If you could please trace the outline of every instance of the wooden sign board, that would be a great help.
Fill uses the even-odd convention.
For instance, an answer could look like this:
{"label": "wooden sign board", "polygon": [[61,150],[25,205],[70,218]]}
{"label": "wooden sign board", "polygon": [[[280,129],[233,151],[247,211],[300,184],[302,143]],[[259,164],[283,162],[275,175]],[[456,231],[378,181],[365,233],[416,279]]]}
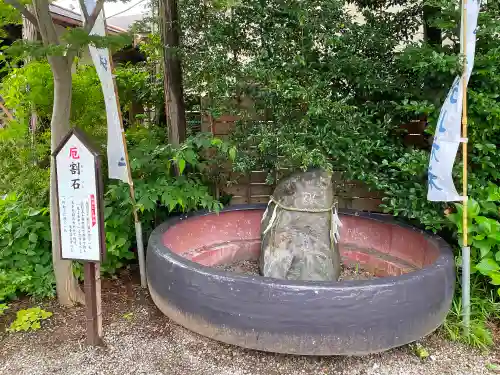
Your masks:
{"label": "wooden sign board", "polygon": [[54,153],[56,169],[57,188],[61,243],[61,259],[66,259],[96,262],[101,262],[104,251],[104,231],[102,188],[100,172],[100,161],[98,152],[90,145],[83,133],[73,128],[63,140]]}
{"label": "wooden sign board", "polygon": [[54,153],[57,188],[59,231],[60,229],[61,259],[84,261],[84,280],[87,326],[87,344],[98,345],[102,343],[102,329],[100,271],[99,264],[102,260],[105,253],[105,245],[102,177],[100,169],[100,160],[98,152],[90,144],[83,133],[77,129],[72,129],[56,149]]}

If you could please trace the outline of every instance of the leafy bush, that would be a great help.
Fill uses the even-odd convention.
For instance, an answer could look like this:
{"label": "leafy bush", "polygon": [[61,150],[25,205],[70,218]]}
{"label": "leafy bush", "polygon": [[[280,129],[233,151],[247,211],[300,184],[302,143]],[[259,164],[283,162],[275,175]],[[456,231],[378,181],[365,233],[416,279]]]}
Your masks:
{"label": "leafy bush", "polygon": [[[469,200],[467,209],[468,215],[468,244],[471,248],[471,258],[474,266],[471,270],[472,273],[479,273],[484,276],[488,277],[490,283],[498,289],[496,291],[500,297],[500,188],[491,183],[483,190],[480,202],[473,199]],[[458,235],[458,242],[462,244],[463,226],[463,208],[462,204],[455,204],[457,212],[449,214],[447,218],[456,226]]]}
{"label": "leafy bush", "polygon": [[[132,128],[126,133],[129,144],[129,155],[136,193],[137,207],[140,211],[145,238],[147,238],[154,227],[163,221],[170,215],[202,208],[218,212],[222,204],[214,198],[210,191],[211,175],[219,167],[220,163],[235,158],[235,149],[226,143],[207,134],[203,134],[190,138],[178,147],[162,143],[161,129]],[[134,240],[131,203],[128,184],[113,181],[108,184],[105,200],[105,224],[108,260],[103,264],[104,270],[112,264],[115,268],[122,266],[124,260],[128,260],[134,255],[128,251]]]}
{"label": "leafy bush", "polygon": [[[22,67],[13,69],[3,80],[0,85],[3,97],[8,108],[15,110],[16,117],[22,124],[27,124],[32,111],[36,111],[39,121],[36,132],[42,132],[47,131],[52,113],[53,95],[53,79],[49,64],[44,60],[30,62]],[[90,134],[101,143],[106,139],[106,118],[104,102],[101,85],[95,69],[92,65],[77,64],[72,79],[72,90],[71,123]],[[159,76],[151,80],[147,67],[143,65],[128,65],[117,67],[115,71],[122,109],[128,110],[132,102],[142,103],[149,106],[161,103],[163,84]]]}
{"label": "leafy bush", "polygon": [[25,331],[32,331],[37,330],[41,328],[41,321],[50,318],[54,313],[46,311],[37,306],[33,308],[23,309],[18,311],[16,314],[16,318],[11,324],[7,331],[12,333],[16,332]]}
{"label": "leafy bush", "polygon": [[144,106],[160,108],[164,105],[163,92],[163,76],[160,74],[154,74],[155,66],[150,66],[143,63],[139,63],[134,65],[130,64],[117,66],[115,72],[117,85],[119,92],[120,100],[124,105],[125,110],[128,110],[130,106],[133,102],[140,103]]}
{"label": "leafy bush", "polygon": [[[127,133],[132,171],[135,183],[137,206],[141,213],[145,239],[147,239],[152,229],[170,215],[202,208],[217,211],[223,206],[211,194],[212,178],[219,178],[217,171],[221,164],[235,158],[236,150],[228,144],[207,134],[203,134],[190,138],[182,145],[175,147],[162,142],[162,128],[131,128]],[[13,299],[21,293],[39,297],[54,295],[54,279],[52,268],[50,222],[47,208],[37,209],[30,208],[36,203],[45,202],[47,197],[41,197],[39,202],[34,198],[28,200],[10,193],[0,203],[0,301]],[[101,269],[104,274],[111,275],[135,259],[135,236],[131,203],[128,185],[120,182],[108,181],[105,194],[105,224],[107,255]],[[13,188],[25,189],[30,185],[20,180],[18,185],[9,185]],[[83,277],[81,265],[75,262],[75,272],[78,277]],[[33,171],[46,171],[33,165]],[[45,176],[44,185],[48,183],[48,176]],[[19,146],[21,151],[26,149]]]}
{"label": "leafy bush", "polygon": [[[199,92],[207,94],[209,109],[214,116],[229,112],[240,115],[241,119],[232,135],[238,145],[239,157],[235,167],[242,171],[262,169],[272,172],[282,167],[303,168],[314,166],[343,171],[345,178],[362,181],[371,188],[384,193],[382,209],[386,212],[404,218],[419,227],[437,232],[454,244],[459,255],[459,216],[450,221],[446,217],[453,205],[427,201],[427,171],[430,147],[440,108],[455,76],[461,73],[460,40],[460,2],[443,0],[421,1],[398,1],[398,9],[387,10],[395,3],[390,0],[369,1],[353,0],[364,20],[360,22],[343,8],[345,2],[317,0],[305,3],[297,0],[260,2],[256,0],[220,7],[199,7],[195,1],[183,0],[180,10],[186,40],[183,51],[188,85]],[[492,298],[498,298],[498,245],[495,232],[498,224],[498,206],[485,192],[490,183],[499,185],[500,103],[498,94],[500,90],[500,41],[498,34],[500,23],[500,2],[487,1],[482,4],[478,22],[475,64],[469,85],[469,195],[478,202],[479,211],[470,219],[474,277],[495,291]],[[401,126],[412,120],[419,120],[426,124],[426,139],[418,146],[405,146],[403,139],[406,132]],[[438,37],[424,36],[423,40],[414,41],[422,26],[438,30]],[[458,187],[461,179],[462,163],[458,157],[453,174]],[[250,99],[251,106],[241,105],[243,99]],[[484,300],[490,293],[482,293],[479,298]],[[489,314],[476,315],[484,321]]]}
{"label": "leafy bush", "polygon": [[[129,156],[133,175],[137,204],[140,213],[144,236],[146,240],[155,226],[162,222],[170,215],[200,209],[217,211],[223,206],[210,193],[210,171],[215,171],[219,163],[235,157],[235,149],[226,143],[207,134],[203,134],[190,138],[183,144],[178,147],[162,143],[162,129],[137,127],[127,131],[127,140],[129,144]],[[103,273],[112,274],[135,258],[135,252],[130,250],[136,245],[132,210],[133,209],[128,184],[110,180],[106,187],[105,205],[106,259],[101,268]],[[81,267],[76,267],[77,276],[83,277]]]}
{"label": "leafy bush", "polygon": [[42,120],[49,119],[52,113],[53,93],[53,77],[48,62],[44,61],[34,61],[19,68],[15,68],[5,77],[1,83],[2,95],[8,108],[15,111],[16,116],[20,121],[27,119],[32,110],[36,111]]}
{"label": "leafy bush", "polygon": [[11,194],[0,200],[0,301],[14,298],[20,293],[25,293],[37,297],[46,297],[54,295],[54,285],[55,281],[52,268],[52,262],[50,222],[47,208],[34,209],[18,199],[15,195]]}
{"label": "leafy bush", "polygon": [[0,129],[0,177],[0,196],[12,192],[16,192],[19,198],[35,207],[42,207],[48,205],[49,170],[48,165],[49,144],[50,134],[44,133],[39,134],[35,143],[33,143],[26,126],[20,123],[10,122],[8,127],[4,129]]}

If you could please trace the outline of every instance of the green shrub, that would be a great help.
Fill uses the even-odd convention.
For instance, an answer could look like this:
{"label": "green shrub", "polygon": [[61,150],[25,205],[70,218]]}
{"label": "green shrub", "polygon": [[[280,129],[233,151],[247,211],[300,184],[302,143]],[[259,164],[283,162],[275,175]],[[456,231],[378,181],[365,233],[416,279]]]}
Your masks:
{"label": "green shrub", "polygon": [[[137,206],[140,212],[145,239],[147,239],[153,228],[171,215],[199,209],[217,211],[223,206],[211,194],[211,175],[220,167],[220,163],[234,158],[235,150],[226,143],[207,134],[203,134],[190,138],[183,144],[178,147],[162,143],[161,129],[132,128],[126,133],[129,144],[129,154],[136,194]],[[108,260],[103,264],[104,269],[111,268],[118,268],[134,256],[129,250],[131,245],[134,245],[135,235],[133,230],[132,209],[128,185],[120,182],[110,181],[107,186],[105,198],[105,224]]]}
{"label": "green shrub", "polygon": [[[454,204],[429,202],[427,198],[427,174],[430,146],[442,103],[456,75],[461,73],[460,40],[460,2],[443,0],[421,1],[398,0],[398,9],[387,10],[394,2],[387,0],[372,1],[353,0],[365,21],[359,22],[346,12],[342,1],[247,1],[244,5],[207,9],[190,0],[183,0],[180,19],[186,34],[198,37],[187,38],[184,50],[187,84],[199,92],[206,92],[209,109],[214,116],[230,112],[242,116],[232,136],[238,147],[239,157],[235,167],[238,171],[263,170],[270,171],[268,181],[272,182],[277,169],[319,167],[343,171],[345,178],[364,182],[368,187],[384,194],[382,210],[405,219],[415,226],[436,232],[452,243],[460,255],[459,217],[454,223],[445,217]],[[469,85],[469,195],[478,202],[480,210],[471,220],[472,270],[498,301],[498,254],[495,230],[498,223],[497,203],[487,199],[484,192],[490,184],[500,185],[500,154],[497,149],[500,142],[500,41],[498,34],[500,23],[500,2],[482,2],[478,25],[475,63]],[[412,120],[420,120],[427,125],[424,142],[418,146],[405,146],[403,139],[406,132],[401,126]],[[413,40],[425,22],[442,33],[437,40]],[[460,186],[462,162],[459,154],[453,173],[456,185]],[[424,12],[424,5],[435,7],[434,15]],[[241,106],[241,98],[251,100],[252,106]],[[487,314],[475,315],[484,324]],[[483,301],[490,293],[481,293],[478,298]],[[478,334],[478,340],[487,339]]]}
{"label": "green shrub", "polygon": [[0,177],[0,196],[15,191],[19,198],[35,207],[43,207],[48,205],[49,177],[50,174],[48,166],[49,162],[48,156],[50,147],[50,133],[42,133],[37,136],[36,144],[32,142],[26,126],[21,123],[11,122],[5,129],[0,129]]}
{"label": "green shrub", "polygon": [[54,295],[54,285],[55,281],[52,268],[52,262],[50,222],[47,208],[32,208],[24,202],[18,199],[13,193],[0,200],[0,301],[14,298],[21,293],[31,295],[35,297],[48,297]]}
{"label": "green shrub", "polygon": [[12,333],[16,332],[25,331],[33,331],[37,330],[41,328],[41,321],[50,318],[54,313],[46,311],[38,307],[34,307],[32,308],[24,309],[17,311],[15,320],[11,324],[7,331]]}
{"label": "green shrub", "polygon": [[[477,273],[487,277],[491,285],[495,287],[499,297],[500,295],[500,188],[494,184],[490,183],[483,191],[479,201],[473,199],[469,199],[467,208],[468,230],[468,245],[471,247],[472,273]],[[457,228],[458,243],[462,244],[463,228],[463,204],[456,204],[456,213],[449,214],[447,217]],[[462,262],[459,257],[459,264]]]}
{"label": "green shrub", "polygon": [[[131,165],[135,183],[137,207],[140,210],[145,242],[154,227],[171,215],[203,208],[209,210],[217,211],[223,206],[211,195],[211,184],[215,178],[219,178],[217,171],[221,164],[235,158],[236,149],[208,134],[203,134],[190,138],[177,148],[162,142],[162,128],[137,128],[129,129],[127,135]],[[29,200],[10,192],[0,203],[0,301],[13,299],[23,293],[36,297],[52,296],[54,292],[54,278],[52,270],[51,239],[48,208],[34,209],[36,203],[44,202],[47,198],[34,195]],[[131,202],[128,184],[110,180],[106,182],[105,195],[105,226],[107,254],[101,268],[104,275],[112,275],[119,269],[132,262],[135,258],[134,248],[136,244]],[[32,182],[20,179],[19,185],[10,183],[11,188],[24,189]],[[75,273],[78,277],[83,278],[81,265],[75,262]],[[33,171],[46,171],[36,166],[32,166]],[[48,174],[42,184],[48,184]]]}

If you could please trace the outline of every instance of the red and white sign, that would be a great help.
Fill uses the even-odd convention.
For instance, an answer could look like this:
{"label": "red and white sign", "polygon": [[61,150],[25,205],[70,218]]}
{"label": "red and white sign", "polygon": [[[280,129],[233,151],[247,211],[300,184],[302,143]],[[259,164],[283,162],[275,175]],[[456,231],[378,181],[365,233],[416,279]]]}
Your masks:
{"label": "red and white sign", "polygon": [[81,140],[76,133],[72,133],[56,154],[57,182],[62,253],[62,258],[98,262],[101,258],[100,235],[100,217],[98,213],[98,188],[96,168],[96,156]]}

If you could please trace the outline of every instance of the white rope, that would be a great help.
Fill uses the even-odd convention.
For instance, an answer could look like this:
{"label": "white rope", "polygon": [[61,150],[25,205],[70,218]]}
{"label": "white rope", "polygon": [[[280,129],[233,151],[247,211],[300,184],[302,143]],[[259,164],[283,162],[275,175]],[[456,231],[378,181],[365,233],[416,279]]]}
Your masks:
{"label": "white rope", "polygon": [[274,209],[273,210],[272,215],[267,227],[266,228],[263,233],[264,236],[271,228],[276,218],[276,214],[278,206],[279,205],[275,205]]}
{"label": "white rope", "polygon": [[340,238],[339,229],[339,228],[343,226],[343,225],[338,215],[337,209],[333,207],[332,211],[331,226],[331,236],[330,234],[331,240],[332,240],[336,243],[338,243]]}
{"label": "white rope", "polygon": [[267,234],[272,227],[277,216],[277,209],[278,207],[288,211],[315,213],[331,212],[331,221],[330,236],[330,240],[333,244],[333,242],[338,243],[339,239],[340,239],[339,228],[343,226],[338,214],[336,206],[337,202],[334,202],[330,208],[310,209],[304,209],[284,206],[279,202],[275,200],[273,196],[270,196],[270,200],[265,211],[261,220],[261,224],[267,215],[270,204],[273,203],[275,204],[270,220],[265,230],[263,231],[263,235]]}
{"label": "white rope", "polygon": [[271,204],[272,200],[270,200],[267,205],[266,209],[261,219],[261,223],[263,222],[268,212],[270,204]]}

